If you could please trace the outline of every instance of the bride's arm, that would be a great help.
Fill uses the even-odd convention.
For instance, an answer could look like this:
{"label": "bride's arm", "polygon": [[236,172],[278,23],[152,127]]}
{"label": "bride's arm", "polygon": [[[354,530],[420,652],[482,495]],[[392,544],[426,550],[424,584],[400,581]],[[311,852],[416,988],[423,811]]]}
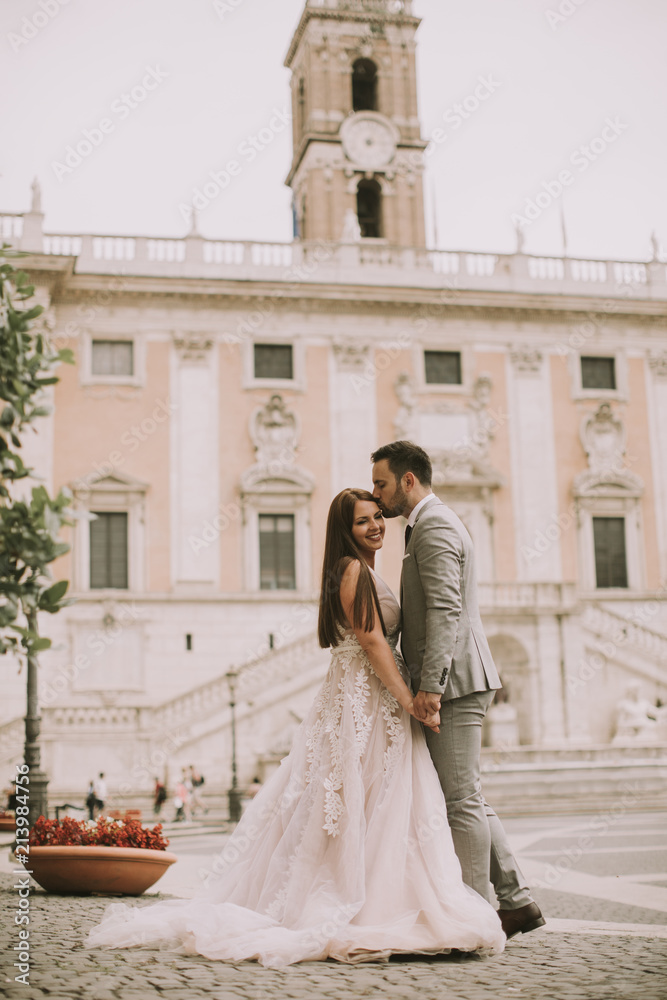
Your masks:
{"label": "bride's arm", "polygon": [[[362,648],[368,656],[374,671],[380,680],[403,708],[416,718],[412,693],[400,674],[390,647],[385,638],[378,614],[374,614],[373,629],[369,631],[351,626]],[[351,560],[342,577],[340,593],[341,603],[348,622],[353,623],[353,609],[360,571],[360,563],[356,560]],[[420,722],[439,732],[439,712]]]}

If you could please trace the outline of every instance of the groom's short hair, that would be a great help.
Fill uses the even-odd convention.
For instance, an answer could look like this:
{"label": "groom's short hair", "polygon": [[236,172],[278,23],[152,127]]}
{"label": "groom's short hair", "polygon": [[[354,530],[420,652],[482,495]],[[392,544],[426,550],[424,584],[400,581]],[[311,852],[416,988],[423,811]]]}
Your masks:
{"label": "groom's short hair", "polygon": [[430,488],[432,481],[432,463],[426,451],[412,442],[404,440],[392,442],[377,449],[371,456],[372,463],[376,463],[386,459],[390,470],[398,483],[407,472],[412,472],[422,485]]}

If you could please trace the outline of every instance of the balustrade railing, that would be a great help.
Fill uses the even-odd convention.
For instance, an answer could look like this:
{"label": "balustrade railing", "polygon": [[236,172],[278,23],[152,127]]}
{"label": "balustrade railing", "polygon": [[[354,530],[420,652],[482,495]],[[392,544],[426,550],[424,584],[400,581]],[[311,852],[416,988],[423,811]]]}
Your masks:
{"label": "balustrade railing", "polygon": [[230,278],[243,271],[244,279],[252,272],[275,281],[340,281],[436,287],[450,285],[458,290],[487,288],[497,290],[621,295],[625,298],[667,298],[667,265],[661,261],[612,261],[513,254],[493,254],[401,247],[371,240],[343,244],[311,242],[278,243],[204,239],[196,235],[181,239],[103,235],[45,234],[36,238],[32,229],[26,238],[23,215],[0,213],[0,237],[18,248],[35,252],[40,241],[43,253],[54,256],[75,256],[78,273],[132,273],[171,276],[179,275]]}
{"label": "balustrade railing", "polygon": [[23,232],[23,219],[22,215],[5,213],[0,215],[0,237],[9,240],[22,237]]}
{"label": "balustrade railing", "polygon": [[667,636],[653,630],[640,623],[634,621],[630,618],[612,611],[598,604],[592,604],[587,607],[583,616],[583,623],[589,630],[606,639],[621,638],[623,644],[635,648],[651,659],[667,665]]}
{"label": "balustrade railing", "polygon": [[564,583],[481,582],[478,586],[479,603],[481,608],[488,611],[513,610],[548,609],[556,612],[574,607],[576,601],[575,584]]}

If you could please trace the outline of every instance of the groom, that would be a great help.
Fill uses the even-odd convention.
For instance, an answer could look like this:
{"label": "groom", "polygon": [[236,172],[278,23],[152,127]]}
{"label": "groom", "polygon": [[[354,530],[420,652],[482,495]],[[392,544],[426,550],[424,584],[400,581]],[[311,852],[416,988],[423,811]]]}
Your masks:
{"label": "groom", "polygon": [[455,849],[461,864],[464,881],[491,903],[490,881],[499,902],[499,917],[507,937],[530,931],[545,923],[513,856],[500,820],[482,796],[480,756],[482,723],[496,691],[501,685],[479,617],[472,540],[461,520],[431,492],[432,466],[426,451],[409,441],[396,441],[373,452],[373,494],[386,517],[407,517],[401,580],[402,635],[401,649],[413,682],[415,714],[422,719],[440,710],[440,733],[425,729],[427,743],[442,786]]}

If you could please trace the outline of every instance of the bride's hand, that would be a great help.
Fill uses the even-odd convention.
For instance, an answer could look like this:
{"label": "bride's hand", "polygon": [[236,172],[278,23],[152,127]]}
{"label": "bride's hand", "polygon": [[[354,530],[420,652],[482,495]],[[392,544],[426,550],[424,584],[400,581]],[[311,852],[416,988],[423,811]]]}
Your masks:
{"label": "bride's hand", "polygon": [[420,717],[416,712],[414,706],[414,702],[410,701],[408,705],[405,706],[407,711],[419,722],[436,732],[439,732],[440,718],[439,712],[434,713],[424,718]]}
{"label": "bride's hand", "polygon": [[440,712],[435,712],[434,714],[430,715],[425,719],[421,719],[422,724],[427,727],[431,729],[435,732],[439,732],[440,720]]}

